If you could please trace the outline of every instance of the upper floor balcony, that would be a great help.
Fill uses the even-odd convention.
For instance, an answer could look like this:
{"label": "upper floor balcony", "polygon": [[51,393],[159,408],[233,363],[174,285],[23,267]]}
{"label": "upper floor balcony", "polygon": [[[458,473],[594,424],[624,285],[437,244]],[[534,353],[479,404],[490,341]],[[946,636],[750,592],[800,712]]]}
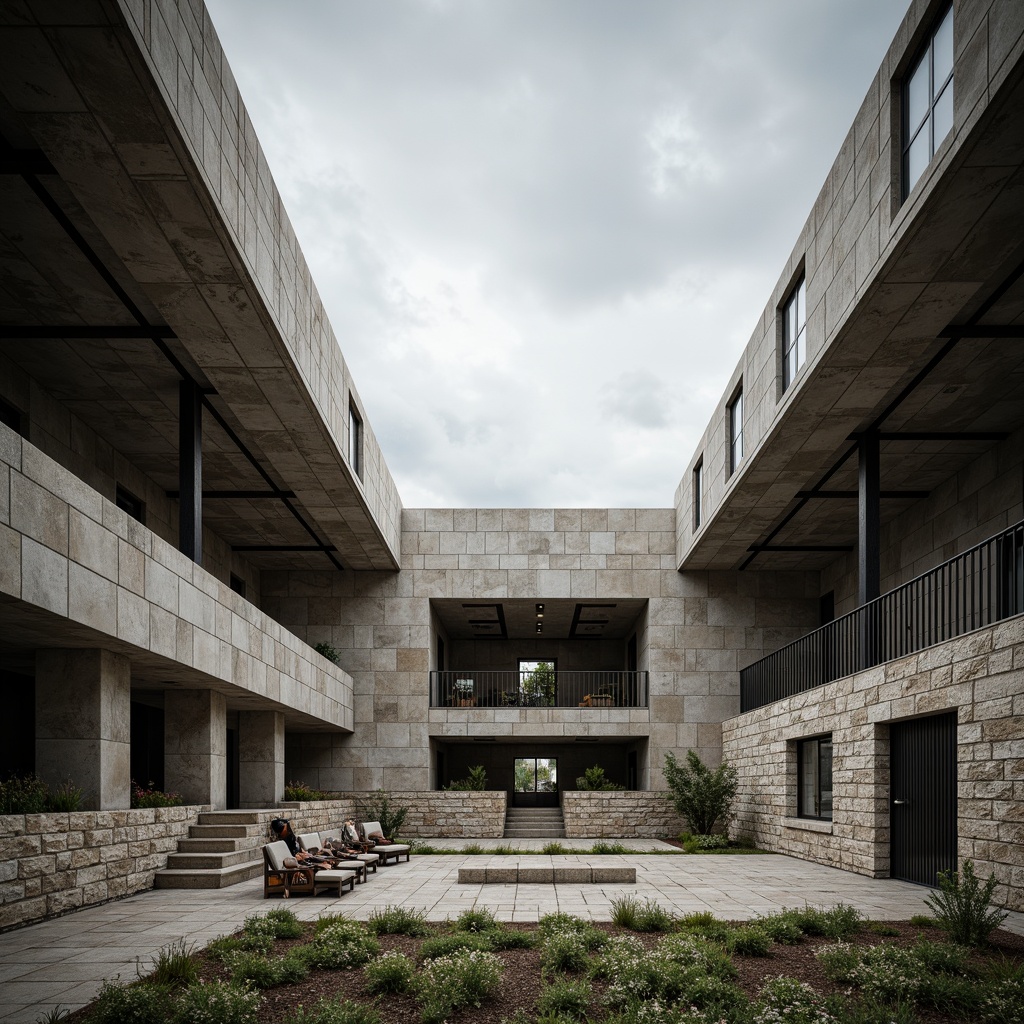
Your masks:
{"label": "upper floor balcony", "polygon": [[479,670],[459,669],[430,672],[430,707],[536,708],[648,708],[648,675],[647,671],[595,670],[571,671],[550,670],[546,673],[532,673],[528,675],[516,670]]}
{"label": "upper floor balcony", "polygon": [[869,668],[910,654],[1024,612],[1024,520],[969,549],[933,569],[782,648],[740,671],[741,712],[746,712]]}

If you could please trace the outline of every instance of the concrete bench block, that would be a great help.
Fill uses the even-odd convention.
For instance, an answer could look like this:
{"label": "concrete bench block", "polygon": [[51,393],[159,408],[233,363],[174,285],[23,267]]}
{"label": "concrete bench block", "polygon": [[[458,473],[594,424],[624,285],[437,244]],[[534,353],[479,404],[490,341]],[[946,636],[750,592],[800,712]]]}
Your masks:
{"label": "concrete bench block", "polygon": [[580,866],[578,867],[559,867],[554,869],[554,883],[579,884],[592,883],[592,868],[588,866]]}
{"label": "concrete bench block", "polygon": [[551,884],[555,881],[554,874],[554,869],[551,867],[520,867],[518,873],[518,882],[521,884]]}
{"label": "concrete bench block", "polygon": [[603,867],[592,867],[593,883],[619,883],[636,884],[636,869],[632,867],[621,867],[601,866]]}
{"label": "concrete bench block", "polygon": [[460,884],[481,884],[491,880],[487,877],[488,869],[481,867],[469,867],[465,868],[460,868],[458,874],[458,880]]}
{"label": "concrete bench block", "polygon": [[519,880],[519,869],[516,867],[506,867],[508,866],[497,867],[493,866],[486,868],[486,877],[485,882],[493,884],[516,884]]}

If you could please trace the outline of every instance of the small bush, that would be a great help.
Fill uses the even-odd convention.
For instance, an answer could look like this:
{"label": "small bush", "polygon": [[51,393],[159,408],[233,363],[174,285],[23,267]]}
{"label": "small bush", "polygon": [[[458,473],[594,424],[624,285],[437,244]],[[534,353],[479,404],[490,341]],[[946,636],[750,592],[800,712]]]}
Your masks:
{"label": "small bush", "polygon": [[636,897],[627,896],[612,901],[611,906],[613,923],[631,930],[641,932],[659,932],[671,930],[675,925],[675,918],[653,901],[647,899],[642,905]]}
{"label": "small bush", "polygon": [[231,936],[220,937],[210,942],[205,949],[206,954],[215,960],[222,961],[231,954],[237,951],[243,951],[267,953],[273,948],[274,940],[272,934],[259,934],[257,935],[244,935],[239,938]]}
{"label": "small bush", "polygon": [[45,802],[45,811],[57,813],[79,811],[83,794],[82,788],[75,786],[70,778],[47,794]]}
{"label": "small bush", "polygon": [[499,926],[488,932],[487,937],[493,950],[498,951],[502,950],[531,948],[536,945],[536,938],[530,933]]}
{"label": "small bush", "polygon": [[308,1009],[300,1005],[284,1018],[284,1024],[380,1024],[379,1013],[374,1007],[348,1000],[338,1001],[322,998],[312,1007]]}
{"label": "small bush", "polygon": [[189,987],[181,996],[174,1009],[173,1024],[256,1024],[263,999],[259,992],[240,988],[217,981],[211,981]]}
{"label": "small bush", "polygon": [[167,986],[173,988],[184,988],[197,982],[200,974],[199,965],[194,955],[195,951],[194,946],[186,944],[183,939],[163,949],[154,959],[152,969],[146,979],[147,983]]}
{"label": "small bush", "polygon": [[305,978],[309,971],[305,949],[301,947],[283,958],[271,959],[263,954],[241,951],[230,954],[224,960],[225,966],[231,973],[231,982],[236,985],[264,989],[283,984],[293,984]]}
{"label": "small bush", "polygon": [[473,855],[481,855],[487,852],[479,843],[471,843],[463,846],[460,852],[464,854]]}
{"label": "small bush", "polygon": [[835,940],[845,939],[857,933],[861,928],[863,921],[861,913],[851,906],[840,903],[824,912],[824,929],[823,934],[828,938]]}
{"label": "small bush", "polygon": [[460,952],[477,951],[491,951],[492,943],[488,934],[457,933],[425,940],[420,946],[419,953],[421,961],[425,961],[453,955]]}
{"label": "small bush", "polygon": [[789,1024],[838,1024],[837,1020],[827,1009],[826,1000],[807,985],[795,979],[786,977],[777,977],[768,981],[762,986],[755,1009],[754,1024],[772,1024],[783,1019]]}
{"label": "small bush", "polygon": [[390,951],[371,961],[364,967],[363,974],[367,987],[367,991],[373,994],[396,993],[411,991],[416,979],[416,969],[414,963],[402,953],[395,951]]}
{"label": "small bush", "polygon": [[338,917],[323,925],[318,921],[315,937],[303,950],[304,957],[309,966],[329,970],[349,969],[362,965],[379,952],[379,944],[362,924]]}
{"label": "small bush", "polygon": [[104,981],[88,1018],[89,1024],[164,1024],[168,1021],[171,993],[167,987],[157,984],[124,985],[119,981]]}
{"label": "small bush", "polygon": [[374,795],[360,804],[358,810],[358,816],[361,821],[368,822],[376,821],[380,823],[384,837],[394,840],[398,836],[408,814],[408,808],[393,805],[385,790],[377,790]]}
{"label": "small bush", "polygon": [[768,935],[758,927],[744,926],[731,929],[726,940],[728,950],[732,953],[746,956],[763,957],[769,954],[772,942]]}
{"label": "small bush", "polygon": [[330,799],[330,793],[314,789],[301,781],[292,781],[287,783],[284,792],[284,801],[295,802],[301,802],[320,801]]}
{"label": "small bush", "polygon": [[782,944],[797,944],[801,939],[803,933],[795,917],[795,912],[785,910],[778,913],[759,917],[754,920],[753,924],[765,932],[775,942]]}
{"label": "small bush", "polygon": [[975,875],[972,860],[963,860],[961,872],[938,872],[939,892],[933,894],[924,901],[933,912],[937,924],[947,931],[951,940],[961,945],[978,946],[987,942],[988,935],[1006,919],[1006,913],[990,909],[992,896],[997,883],[993,873],[983,886]]}
{"label": "small bush", "polygon": [[492,911],[486,908],[474,908],[463,911],[456,920],[454,927],[457,932],[479,933],[489,931],[495,928],[497,924]]}
{"label": "small bush", "polygon": [[615,855],[628,854],[631,852],[629,848],[622,844],[618,843],[613,843],[597,842],[591,848],[590,853],[600,855]]}
{"label": "small bush", "polygon": [[485,791],[488,787],[488,781],[486,771],[483,765],[470,766],[468,776],[460,780],[455,780],[443,788],[448,791]]}
{"label": "small bush", "polygon": [[568,854],[572,852],[569,848],[565,847],[562,843],[556,841],[548,843],[542,848],[542,853],[546,855],[559,855]]}
{"label": "small bush", "polygon": [[871,932],[880,936],[889,937],[895,937],[899,935],[899,929],[891,925],[884,922],[879,922],[873,921],[867,923],[866,927]]}
{"label": "small bush", "polygon": [[547,940],[556,935],[565,934],[577,935],[583,942],[588,951],[594,951],[604,946],[608,940],[606,933],[597,928],[590,922],[576,916],[564,913],[555,913],[542,916],[539,922],[539,929],[543,939]]}
{"label": "small bush", "polygon": [[686,819],[693,832],[700,835],[708,835],[714,832],[714,826],[720,820],[727,822],[731,806],[738,784],[737,770],[724,761],[717,769],[712,770],[705,765],[695,751],[689,750],[685,766],[679,763],[671,753],[666,753],[663,773],[666,781],[673,794],[673,800],[676,811]]}
{"label": "small bush", "polygon": [[587,967],[589,950],[582,934],[567,931],[553,934],[544,942],[541,958],[542,969],[546,971],[579,972]]}
{"label": "small bush", "polygon": [[366,925],[370,932],[376,935],[387,934],[401,934],[413,937],[422,937],[430,934],[432,930],[426,919],[426,911],[392,906],[379,909],[373,909]]}
{"label": "small bush", "polygon": [[625,790],[623,786],[617,784],[606,778],[604,767],[595,765],[584,770],[584,775],[576,778],[576,789],[584,791],[616,791]]}
{"label": "small bush", "polygon": [[180,806],[184,803],[183,799],[179,794],[164,792],[155,788],[154,783],[150,781],[147,789],[132,780],[131,784],[130,805],[133,809],[158,808]]}
{"label": "small bush", "polygon": [[728,924],[717,919],[712,912],[695,912],[685,915],[676,921],[678,930],[684,933],[701,936],[711,941],[726,944],[733,930]]}
{"label": "small bush", "polygon": [[484,999],[494,996],[500,984],[502,967],[500,960],[490,952],[471,950],[433,959],[424,965],[420,988],[420,999],[424,1024],[439,1024],[461,1007],[471,1005],[479,1007]]}
{"label": "small bush", "polygon": [[536,1005],[539,1014],[576,1019],[585,1019],[590,1001],[590,987],[585,983],[562,980],[546,986],[538,998]]}
{"label": "small bush", "polygon": [[46,807],[47,789],[46,785],[37,775],[30,774],[22,776],[14,775],[0,783],[0,814],[34,814],[43,813]]}
{"label": "small bush", "polygon": [[723,834],[690,834],[684,844],[684,848],[687,852],[692,853],[709,850],[727,849],[729,845],[728,836]]}
{"label": "small bush", "polygon": [[1024,1024],[1024,968],[1018,968],[1014,974],[988,982],[979,987],[977,1010],[977,1019],[980,1024]]}
{"label": "small bush", "polygon": [[338,664],[340,660],[341,652],[328,642],[323,641],[314,645],[313,649],[319,654],[332,663]]}
{"label": "small bush", "polygon": [[286,908],[276,908],[263,915],[256,915],[246,918],[243,927],[243,932],[248,936],[269,935],[275,939],[290,939],[302,937],[305,930],[292,911]]}
{"label": "small bush", "polygon": [[914,915],[908,920],[910,924],[917,927],[932,927],[936,926],[936,922],[934,918],[928,915],[920,914]]}

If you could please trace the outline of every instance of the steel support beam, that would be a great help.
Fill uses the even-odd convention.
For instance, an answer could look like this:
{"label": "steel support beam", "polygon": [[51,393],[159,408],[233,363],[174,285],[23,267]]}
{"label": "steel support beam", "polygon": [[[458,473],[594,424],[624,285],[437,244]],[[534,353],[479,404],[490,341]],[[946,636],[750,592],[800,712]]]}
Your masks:
{"label": "steel support beam", "polygon": [[179,386],[179,549],[196,563],[202,564],[202,411],[203,405],[201,389],[191,380],[182,380]]}
{"label": "steel support beam", "polygon": [[858,604],[863,605],[879,596],[880,576],[880,443],[877,434],[868,434],[860,438],[858,445],[859,464],[858,493]]}

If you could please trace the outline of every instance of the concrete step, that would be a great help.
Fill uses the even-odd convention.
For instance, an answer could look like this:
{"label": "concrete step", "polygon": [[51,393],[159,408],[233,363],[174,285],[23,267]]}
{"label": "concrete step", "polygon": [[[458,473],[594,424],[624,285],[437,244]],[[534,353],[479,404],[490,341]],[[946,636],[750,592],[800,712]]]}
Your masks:
{"label": "concrete step", "polygon": [[267,841],[267,831],[266,826],[259,824],[199,824],[190,826],[189,836],[196,839],[207,838],[223,839],[228,838],[249,838],[262,841]]}
{"label": "concrete step", "polygon": [[251,837],[242,838],[183,838],[178,840],[178,851],[182,853],[204,854],[229,853],[241,850],[258,850],[264,842]]}
{"label": "concrete step", "polygon": [[565,832],[563,828],[506,827],[504,834],[504,838],[516,839],[521,838],[549,838],[554,839],[565,838]]}
{"label": "concrete step", "polygon": [[261,825],[266,828],[265,812],[255,810],[201,812],[198,817],[199,824],[204,825]]}
{"label": "concrete step", "polygon": [[193,853],[180,851],[168,855],[167,864],[167,869],[174,870],[198,870],[226,868],[241,864],[256,863],[262,863],[262,853],[260,848],[250,848],[231,852],[213,853]]}
{"label": "concrete step", "polygon": [[512,809],[506,812],[506,818],[524,819],[533,820],[560,820],[564,817],[561,812],[557,810],[540,812],[526,811]]}
{"label": "concrete step", "polygon": [[156,889],[220,889],[249,879],[262,873],[262,860],[214,869],[193,869],[183,870],[167,869],[156,872],[154,882]]}

